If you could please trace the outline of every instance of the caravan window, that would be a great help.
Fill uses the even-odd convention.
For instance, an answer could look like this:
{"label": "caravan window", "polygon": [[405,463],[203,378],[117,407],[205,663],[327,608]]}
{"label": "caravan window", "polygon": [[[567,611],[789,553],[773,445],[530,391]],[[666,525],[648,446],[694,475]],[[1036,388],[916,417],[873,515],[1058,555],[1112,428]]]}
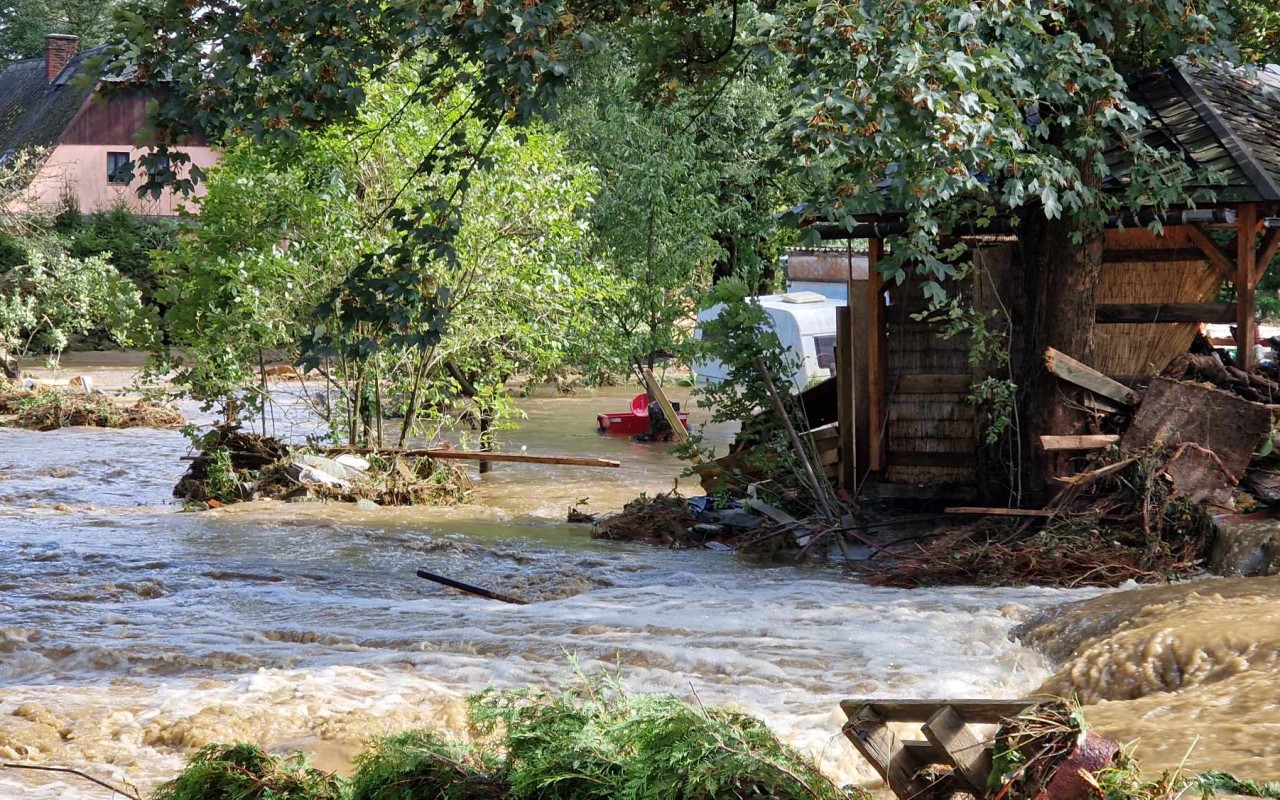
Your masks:
{"label": "caravan window", "polygon": [[836,338],[833,334],[826,336],[819,336],[813,337],[818,368],[823,369],[829,369],[833,368],[835,361],[835,346]]}

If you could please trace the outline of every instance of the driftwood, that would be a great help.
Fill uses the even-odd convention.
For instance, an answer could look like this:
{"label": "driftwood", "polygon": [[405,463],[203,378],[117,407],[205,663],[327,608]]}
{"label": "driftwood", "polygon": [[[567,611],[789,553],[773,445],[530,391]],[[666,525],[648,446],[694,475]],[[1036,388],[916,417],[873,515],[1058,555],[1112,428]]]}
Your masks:
{"label": "driftwood", "polygon": [[419,569],[416,572],[417,576],[461,591],[489,599],[520,605],[527,605],[527,601],[468,584]]}

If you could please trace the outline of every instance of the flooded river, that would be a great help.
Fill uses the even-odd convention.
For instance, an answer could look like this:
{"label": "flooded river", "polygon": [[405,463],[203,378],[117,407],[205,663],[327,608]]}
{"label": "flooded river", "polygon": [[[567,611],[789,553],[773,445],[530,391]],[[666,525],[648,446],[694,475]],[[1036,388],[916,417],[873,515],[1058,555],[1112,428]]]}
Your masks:
{"label": "flooded river", "polygon": [[[254,740],[272,749],[302,748],[317,754],[320,765],[339,769],[368,736],[419,725],[462,734],[466,693],[488,685],[555,684],[566,678],[573,659],[588,673],[617,669],[636,691],[665,691],[739,707],[766,719],[789,741],[817,756],[837,780],[870,781],[871,773],[840,735],[839,699],[860,696],[1016,696],[1032,691],[1055,672],[1048,659],[1008,638],[1014,626],[1059,603],[1093,595],[1042,589],[891,590],[862,586],[829,567],[758,567],[721,554],[592,541],[583,527],[563,523],[567,507],[586,497],[589,511],[616,508],[639,493],[670,490],[682,466],[660,448],[594,434],[595,412],[626,407],[626,392],[524,401],[529,420],[508,438],[507,449],[616,457],[624,466],[614,471],[505,464],[478,482],[472,505],[448,509],[364,510],[335,505],[255,504],[201,513],[183,513],[170,496],[189,446],[178,432],[71,429],[43,434],[0,429],[0,759],[69,766],[147,790],[174,773],[192,749],[213,741]],[[99,798],[105,792],[73,778],[0,770],[0,797]],[[537,601],[518,607],[465,596],[415,578],[418,567]]]}

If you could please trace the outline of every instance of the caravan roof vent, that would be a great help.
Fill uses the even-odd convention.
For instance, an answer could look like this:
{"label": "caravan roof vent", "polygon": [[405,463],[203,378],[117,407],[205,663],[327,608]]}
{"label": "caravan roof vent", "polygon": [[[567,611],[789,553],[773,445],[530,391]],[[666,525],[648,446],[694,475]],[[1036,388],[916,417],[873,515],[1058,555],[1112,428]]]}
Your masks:
{"label": "caravan roof vent", "polygon": [[813,304],[826,302],[827,298],[823,295],[816,292],[808,291],[802,291],[793,293],[783,294],[780,299],[785,303],[798,304]]}

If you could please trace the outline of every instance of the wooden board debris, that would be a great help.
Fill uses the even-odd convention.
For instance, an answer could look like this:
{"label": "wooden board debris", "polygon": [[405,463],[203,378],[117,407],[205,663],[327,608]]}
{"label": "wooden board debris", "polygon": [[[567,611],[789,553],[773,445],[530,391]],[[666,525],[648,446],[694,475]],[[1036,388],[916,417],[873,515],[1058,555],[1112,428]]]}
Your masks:
{"label": "wooden board debris", "polygon": [[1053,348],[1047,348],[1045,355],[1045,368],[1058,377],[1083,388],[1124,405],[1133,405],[1135,398],[1134,393],[1129,388],[1087,365]]}
{"label": "wooden board debris", "polygon": [[1220,459],[1226,473],[1239,481],[1253,457],[1271,432],[1271,411],[1264,405],[1242,399],[1230,393],[1196,384],[1184,383],[1156,377],[1147,389],[1141,406],[1119,444],[1125,450],[1142,451],[1152,447],[1171,447],[1190,442],[1212,451]]}
{"label": "wooden board debris", "polygon": [[1108,434],[1092,434],[1090,435],[1044,435],[1040,437],[1042,448],[1047,451],[1072,451],[1104,449],[1117,443],[1120,439],[1120,435]]}

